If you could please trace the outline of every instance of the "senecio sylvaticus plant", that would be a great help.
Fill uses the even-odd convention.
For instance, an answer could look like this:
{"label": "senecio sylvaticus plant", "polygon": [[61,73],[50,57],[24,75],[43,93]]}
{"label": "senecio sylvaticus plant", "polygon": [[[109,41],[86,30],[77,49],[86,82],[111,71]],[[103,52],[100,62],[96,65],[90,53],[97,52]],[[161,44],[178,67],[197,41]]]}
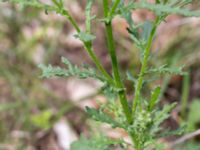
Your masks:
{"label": "senecio sylvaticus plant", "polygon": [[[16,4],[44,9],[47,14],[53,11],[65,17],[71,24],[77,32],[75,37],[82,41],[85,50],[92,60],[96,67],[92,68],[87,66],[79,67],[71,63],[64,56],[61,61],[67,66],[65,68],[41,65],[39,66],[43,72],[42,76],[47,78],[56,76],[61,77],[68,77],[75,76],[82,79],[89,78],[93,78],[102,82],[102,93],[108,98],[108,102],[106,104],[102,104],[99,109],[97,109],[86,107],[86,111],[93,120],[105,123],[110,124],[112,128],[123,128],[129,135],[133,143],[127,143],[121,139],[115,140],[109,138],[105,136],[96,136],[89,139],[81,136],[79,140],[71,144],[71,150],[105,150],[118,148],[127,149],[127,147],[131,147],[137,150],[152,149],[161,149],[165,147],[159,142],[159,138],[173,134],[179,134],[183,131],[181,130],[172,131],[163,129],[160,124],[170,116],[171,110],[175,107],[175,103],[165,105],[162,109],[157,107],[160,98],[162,86],[161,85],[156,87],[150,92],[149,97],[144,96],[143,90],[144,84],[148,79],[150,75],[156,77],[160,74],[185,74],[182,71],[182,67],[170,67],[166,64],[158,67],[150,67],[149,63],[151,52],[152,44],[156,35],[157,28],[165,19],[169,14],[176,14],[188,17],[200,17],[200,11],[191,11],[184,7],[193,2],[192,0],[157,0],[153,3],[150,3],[146,0],[126,0],[87,0],[87,4],[85,8],[85,29],[82,30],[74,18],[67,9],[64,4],[64,0],[52,0],[52,5],[43,3],[38,0],[3,0]],[[127,78],[132,84],[134,88],[132,101],[128,101],[124,81],[122,77],[117,57],[115,40],[113,36],[113,28],[112,21],[117,15],[123,18],[127,21],[128,25],[127,31],[140,52],[141,67],[138,75],[134,77],[131,73],[127,73]],[[108,73],[95,53],[93,46],[93,41],[96,37],[93,33],[91,21],[100,23],[105,25],[105,29],[108,52],[112,65],[112,74]],[[145,9],[151,11],[155,14],[155,20],[147,20],[137,25],[131,17],[132,12],[139,9]],[[98,18],[90,11],[95,2],[99,2],[99,7],[103,8],[103,18]]]}

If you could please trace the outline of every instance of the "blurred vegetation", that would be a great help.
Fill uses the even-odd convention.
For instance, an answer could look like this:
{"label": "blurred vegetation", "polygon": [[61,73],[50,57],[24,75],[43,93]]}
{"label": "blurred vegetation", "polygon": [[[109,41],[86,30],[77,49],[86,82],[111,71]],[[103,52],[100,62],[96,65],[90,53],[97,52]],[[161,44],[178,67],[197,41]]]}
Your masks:
{"label": "blurred vegetation", "polygon": [[[44,87],[41,81],[40,74],[37,66],[40,60],[36,59],[42,59],[42,62],[49,62],[51,59],[56,49],[57,43],[55,39],[47,36],[48,31],[51,27],[56,28],[59,33],[59,29],[62,25],[62,22],[51,21],[41,17],[37,18],[40,16],[41,10],[30,8],[17,7],[13,5],[9,5],[5,3],[0,3],[0,10],[0,48],[0,85],[1,89],[0,96],[0,133],[0,145],[6,143],[16,145],[17,149],[22,149],[23,145],[27,145],[27,141],[37,128],[37,118],[33,116],[34,114],[44,110],[50,109],[50,110],[58,105],[57,98],[51,91]],[[18,130],[24,132],[24,137],[15,140],[11,133]],[[41,116],[42,124],[44,124],[45,119],[48,119],[44,112]],[[43,52],[44,49],[45,57],[41,56]],[[46,125],[39,125],[39,127],[44,126],[46,127]]]}

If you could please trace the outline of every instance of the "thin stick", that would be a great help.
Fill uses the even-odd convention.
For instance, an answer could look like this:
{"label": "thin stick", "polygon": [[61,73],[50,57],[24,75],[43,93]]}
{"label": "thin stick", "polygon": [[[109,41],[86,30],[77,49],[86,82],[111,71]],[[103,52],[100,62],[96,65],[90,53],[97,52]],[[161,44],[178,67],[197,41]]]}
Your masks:
{"label": "thin stick", "polygon": [[173,147],[179,144],[183,143],[188,140],[194,138],[196,136],[200,135],[200,129],[199,129],[195,131],[185,135],[173,142],[169,144],[169,147]]}

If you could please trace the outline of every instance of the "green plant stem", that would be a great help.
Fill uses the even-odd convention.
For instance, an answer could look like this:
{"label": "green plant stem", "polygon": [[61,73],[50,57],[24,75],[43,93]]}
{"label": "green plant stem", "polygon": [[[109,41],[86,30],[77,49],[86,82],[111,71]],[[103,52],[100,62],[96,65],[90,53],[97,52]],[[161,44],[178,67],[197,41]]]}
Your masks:
{"label": "green plant stem", "polygon": [[181,105],[181,115],[184,120],[186,116],[186,110],[188,102],[189,93],[190,81],[190,75],[188,72],[187,74],[183,76],[183,80],[182,91],[182,96],[181,100],[182,98]]}
{"label": "green plant stem", "polygon": [[108,0],[103,0],[103,6],[104,16],[107,17],[108,17],[109,9],[108,5],[109,7],[108,2]]}
{"label": "green plant stem", "polygon": [[114,4],[113,3],[113,8],[112,6],[110,13],[108,14],[112,17],[115,12],[116,9],[120,2],[120,0],[116,0]]}
{"label": "green plant stem", "polygon": [[89,43],[89,45],[86,43],[84,43],[85,48],[87,52],[93,61],[100,72],[106,77],[108,82],[112,84],[113,82],[112,83],[113,80],[111,76],[110,78],[110,76],[107,72],[103,67],[101,64],[100,60],[98,59],[94,53],[94,51],[90,45]]}
{"label": "green plant stem", "polygon": [[138,141],[137,137],[135,137],[137,136],[131,133],[129,133],[132,141],[134,144],[134,148],[137,150],[142,150],[143,145],[140,144],[140,141]]}
{"label": "green plant stem", "polygon": [[140,95],[143,82],[144,75],[147,69],[149,55],[153,40],[156,30],[157,27],[160,20],[160,19],[158,16],[157,19],[155,21],[154,25],[152,29],[149,37],[147,43],[144,53],[144,58],[143,56],[141,71],[140,71],[138,79],[136,85],[135,92],[135,96],[134,98],[132,110],[133,116],[134,117],[137,106],[139,102],[140,98],[141,95]]}
{"label": "green plant stem", "polygon": [[[100,72],[106,77],[108,82],[111,83],[112,83],[112,79],[113,80],[107,72],[102,65],[100,61],[95,54],[93,49],[92,48],[91,44],[87,43],[88,42],[83,42],[84,44],[85,49],[89,55],[90,57],[93,61]],[[61,13],[65,15],[70,22],[77,32],[78,33],[82,32],[81,31],[78,25],[71,15],[69,13],[67,10],[65,10]]]}
{"label": "green plant stem", "polygon": [[70,15],[68,11],[66,16],[67,18],[75,29],[79,34],[81,31],[78,25],[71,15]]}
{"label": "green plant stem", "polygon": [[[123,108],[124,113],[126,117],[128,123],[130,124],[132,121],[131,112],[129,108],[128,102],[126,98],[126,94],[125,92],[123,83],[122,83],[119,71],[119,67],[118,65],[116,53],[114,41],[113,37],[112,28],[112,21],[110,20],[107,22],[105,22],[106,32],[108,47],[112,63],[113,72],[115,83],[116,86],[119,91],[118,90],[118,94],[120,101],[120,102]],[[107,18],[108,16],[109,11],[108,8],[108,1],[106,0],[103,1],[104,11],[104,17]]]}

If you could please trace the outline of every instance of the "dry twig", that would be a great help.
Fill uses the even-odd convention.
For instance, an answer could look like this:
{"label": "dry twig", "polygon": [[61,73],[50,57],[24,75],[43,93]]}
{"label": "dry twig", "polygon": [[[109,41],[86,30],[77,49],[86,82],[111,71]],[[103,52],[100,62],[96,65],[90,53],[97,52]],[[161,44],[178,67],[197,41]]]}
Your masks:
{"label": "dry twig", "polygon": [[197,130],[191,133],[185,135],[173,142],[169,144],[169,147],[173,147],[186,141],[196,136],[200,135],[200,129]]}

